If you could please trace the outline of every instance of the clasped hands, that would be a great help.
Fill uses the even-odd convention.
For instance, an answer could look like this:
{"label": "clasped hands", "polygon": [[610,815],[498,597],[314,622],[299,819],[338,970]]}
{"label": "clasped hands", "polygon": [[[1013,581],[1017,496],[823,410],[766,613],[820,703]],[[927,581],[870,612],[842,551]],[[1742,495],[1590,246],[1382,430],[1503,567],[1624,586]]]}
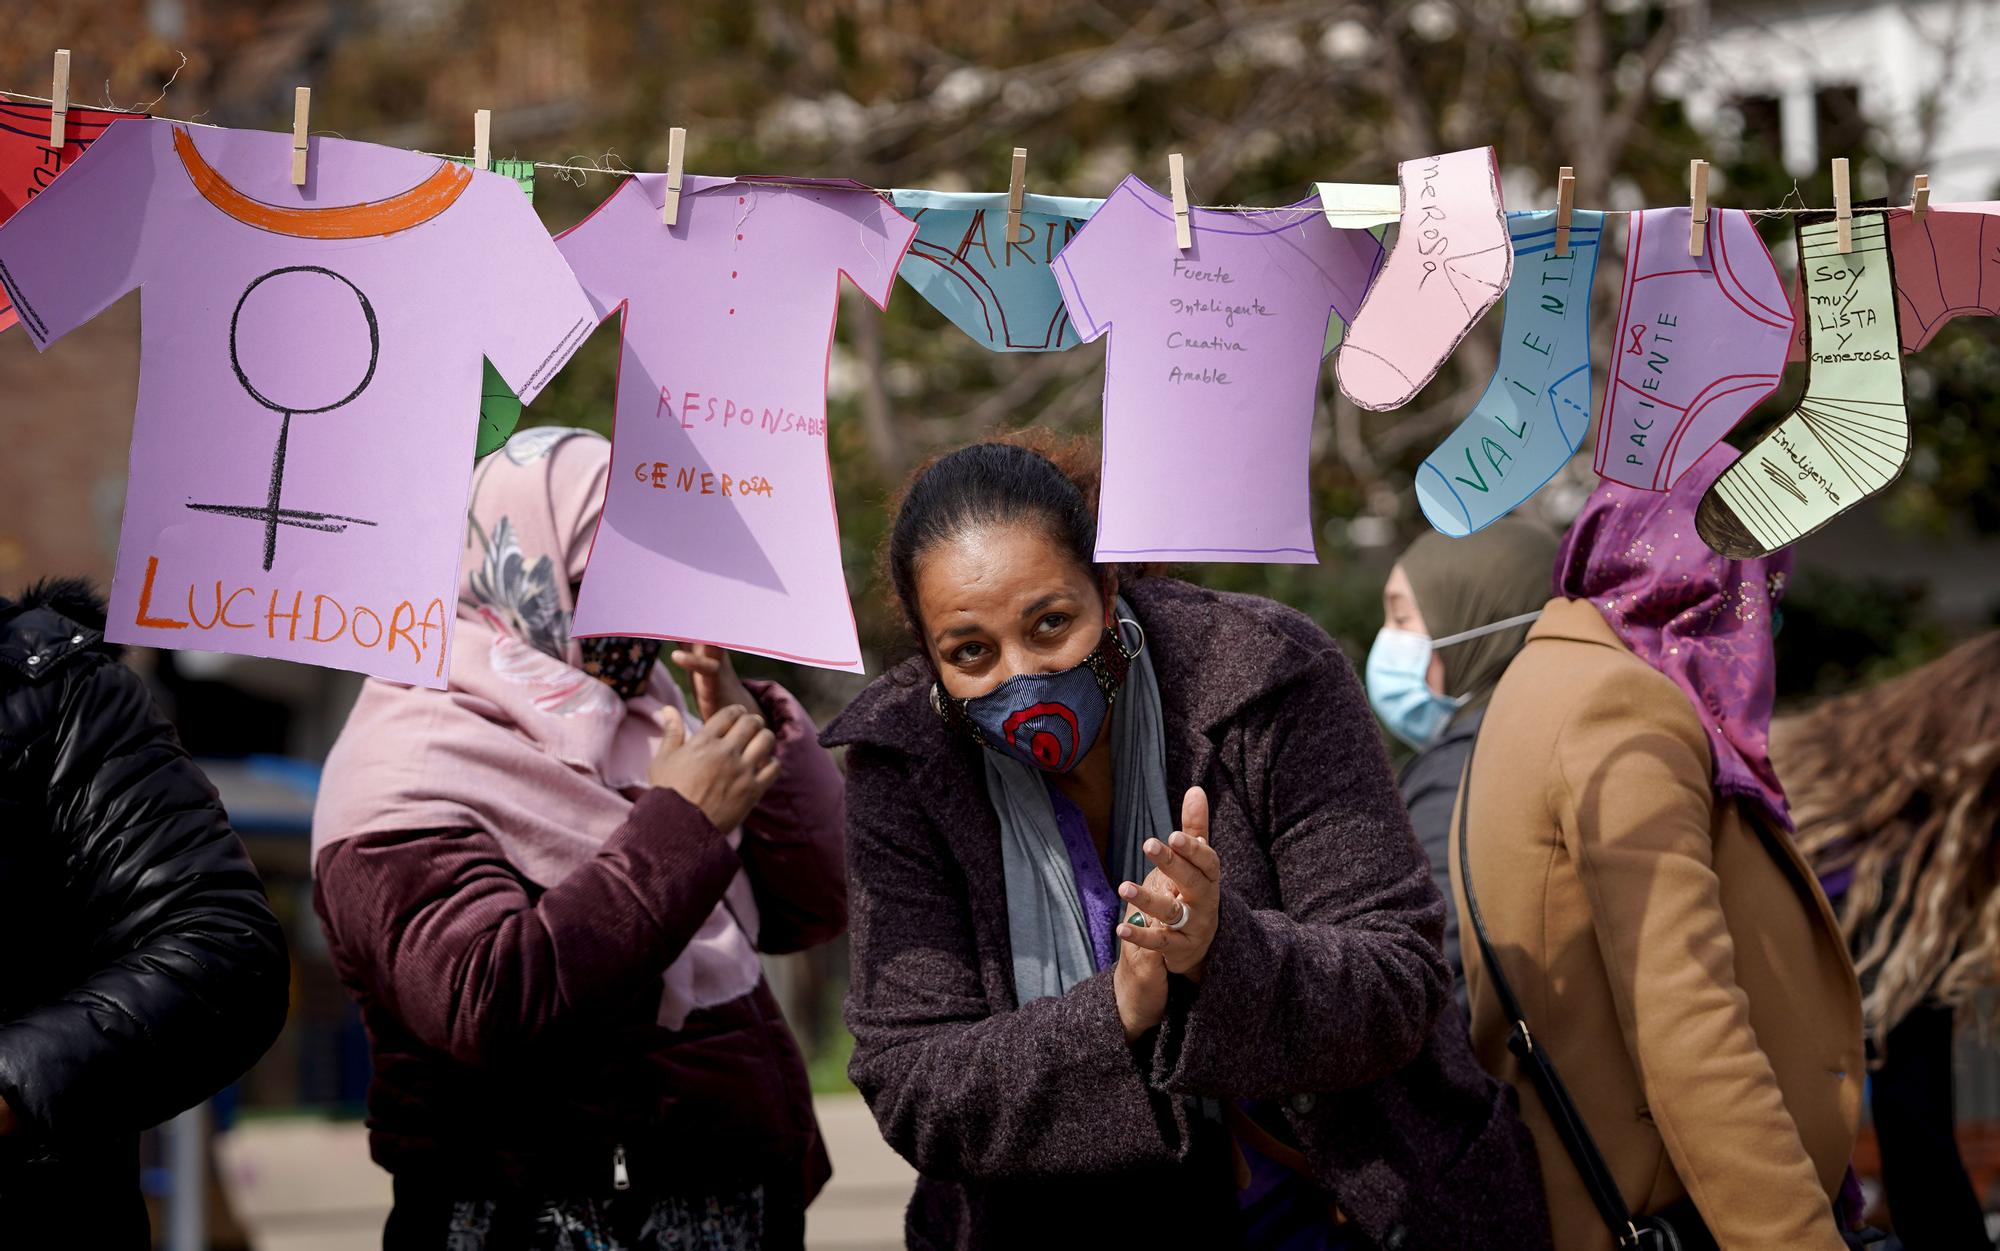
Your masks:
{"label": "clasped hands", "polygon": [[672,662],[690,675],[703,725],[691,736],[683,716],[671,705],[661,711],[663,735],[648,770],[651,785],[672,790],[700,809],[716,829],[727,832],[740,826],[778,777],[780,769],[775,733],[767,726],[762,707],[737,676],[727,652],[704,643],[671,652]]}

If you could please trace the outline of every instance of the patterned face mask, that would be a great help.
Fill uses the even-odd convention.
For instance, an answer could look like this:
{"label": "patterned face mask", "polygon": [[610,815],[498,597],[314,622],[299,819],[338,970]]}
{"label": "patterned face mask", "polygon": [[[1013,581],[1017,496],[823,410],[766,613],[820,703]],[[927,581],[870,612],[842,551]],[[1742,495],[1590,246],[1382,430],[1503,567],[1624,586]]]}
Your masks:
{"label": "patterned face mask", "polygon": [[1055,673],[1016,674],[985,694],[967,700],[949,695],[938,682],[932,689],[933,705],[950,728],[989,749],[999,751],[1035,768],[1054,773],[1068,773],[1094,747],[1109,719],[1112,703],[1127,674],[1133,653],[1127,652],[1111,628],[1106,628],[1097,648],[1078,665]]}
{"label": "patterned face mask", "polygon": [[625,636],[601,636],[576,639],[582,650],[582,670],[608,685],[623,699],[634,699],[645,692],[663,644],[660,640]]}

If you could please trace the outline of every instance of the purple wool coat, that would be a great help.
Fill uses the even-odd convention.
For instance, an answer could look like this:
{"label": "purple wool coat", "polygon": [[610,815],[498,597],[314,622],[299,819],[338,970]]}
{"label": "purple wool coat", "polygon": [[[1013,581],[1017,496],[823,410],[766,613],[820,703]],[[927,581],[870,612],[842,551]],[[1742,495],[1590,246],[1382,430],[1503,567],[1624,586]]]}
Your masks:
{"label": "purple wool coat", "polygon": [[1379,736],[1351,667],[1328,636],[1304,615],[1266,600],[1145,578],[1124,592],[1145,631],[1162,694],[1170,793],[1201,783],[1211,798],[1211,835],[1224,869],[1219,925],[1200,986],[1175,977],[1166,1021],[1134,1046],[1123,1038],[1109,969],[1063,996],[1016,1004],[999,835],[975,746],[951,739],[929,704],[930,671],[916,657],[877,680],[823,733],[822,742],[848,746],[848,858],[854,964],[846,1018],[858,1042],[850,1069],[889,1142],[922,1173],[906,1222],[911,1247],[1020,1248],[1116,1237],[1143,1245],[1242,1246],[1227,1140],[1196,1101],[1266,1100],[1278,1106],[1321,1184],[1365,1238],[1385,1250],[1547,1247],[1549,1234],[1535,1152],[1510,1091],[1476,1064],[1439,949],[1444,907],[1402,808]]}

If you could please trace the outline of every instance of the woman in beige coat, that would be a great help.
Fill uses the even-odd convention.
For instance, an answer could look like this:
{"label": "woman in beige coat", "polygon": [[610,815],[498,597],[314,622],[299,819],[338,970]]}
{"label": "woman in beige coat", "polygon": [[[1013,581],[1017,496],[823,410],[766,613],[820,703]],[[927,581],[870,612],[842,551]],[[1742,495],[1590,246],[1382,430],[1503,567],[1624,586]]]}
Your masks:
{"label": "woman in beige coat", "polygon": [[[1554,1061],[1633,1215],[1667,1214],[1682,1232],[1702,1226],[1728,1251],[1839,1251],[1855,1214],[1846,1181],[1863,1077],[1860,1000],[1852,966],[1827,899],[1789,840],[1787,807],[1764,748],[1773,697],[1772,618],[1789,558],[1729,562],[1702,546],[1692,524],[1695,502],[1736,454],[1721,445],[1664,495],[1602,484],[1560,550],[1554,598],[1492,696],[1462,799],[1477,908],[1539,1050]],[[1462,938],[1476,1047],[1486,1067],[1514,1083],[1538,1146],[1559,1251],[1601,1251],[1615,1244],[1528,1073],[1507,1044],[1509,1029],[1468,920]],[[1466,905],[1455,840],[1452,865],[1461,910]]]}

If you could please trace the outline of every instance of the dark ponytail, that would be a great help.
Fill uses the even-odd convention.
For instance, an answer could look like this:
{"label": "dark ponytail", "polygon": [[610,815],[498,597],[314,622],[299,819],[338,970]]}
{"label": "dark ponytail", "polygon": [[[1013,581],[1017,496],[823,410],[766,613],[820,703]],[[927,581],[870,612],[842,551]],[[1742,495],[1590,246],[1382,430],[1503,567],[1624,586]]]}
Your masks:
{"label": "dark ponytail", "polygon": [[938,456],[917,469],[902,491],[884,550],[886,573],[908,627],[921,644],[922,632],[916,594],[917,566],[938,545],[983,527],[1025,522],[1039,527],[1055,546],[1096,578],[1102,572],[1094,559],[1095,533],[1096,449],[1085,440],[1064,438],[1036,429],[1003,439],[972,444]]}

